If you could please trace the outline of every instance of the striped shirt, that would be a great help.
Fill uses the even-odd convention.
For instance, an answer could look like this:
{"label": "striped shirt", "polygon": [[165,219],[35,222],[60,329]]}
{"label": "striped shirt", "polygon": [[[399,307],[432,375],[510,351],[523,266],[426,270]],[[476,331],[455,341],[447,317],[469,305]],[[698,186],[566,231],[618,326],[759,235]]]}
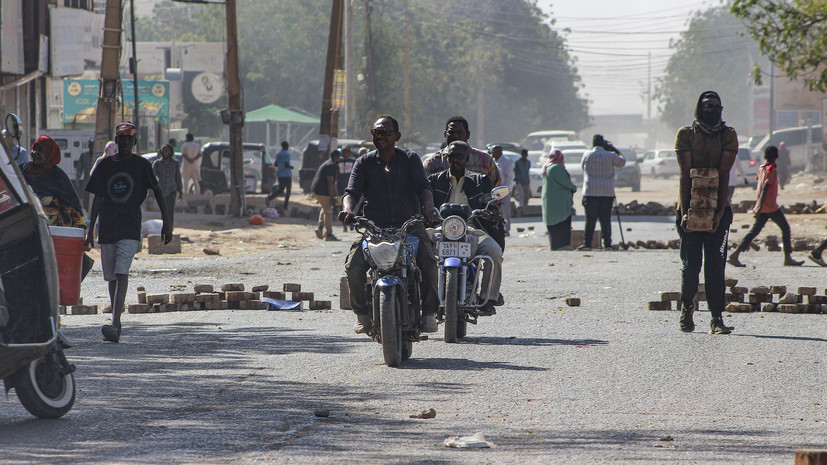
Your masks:
{"label": "striped shirt", "polygon": [[601,147],[594,147],[591,151],[587,151],[583,156],[581,163],[584,175],[584,186],[583,195],[595,197],[614,197],[614,167],[622,167],[627,163],[623,156],[606,150]]}

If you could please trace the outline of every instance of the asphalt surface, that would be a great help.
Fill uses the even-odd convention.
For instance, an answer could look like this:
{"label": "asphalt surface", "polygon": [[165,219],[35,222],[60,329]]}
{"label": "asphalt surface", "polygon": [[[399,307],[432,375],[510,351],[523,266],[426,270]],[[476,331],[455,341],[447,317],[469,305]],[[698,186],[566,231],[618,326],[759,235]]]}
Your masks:
{"label": "asphalt surface", "polygon": [[[75,346],[66,352],[77,368],[78,397],[74,408],[63,419],[46,421],[29,416],[11,392],[0,411],[0,461],[7,463],[360,463],[427,464],[602,463],[792,463],[796,448],[827,448],[825,345],[827,338],[827,315],[756,313],[725,315],[736,331],[729,336],[707,334],[709,312],[696,313],[697,330],[689,335],[677,331],[677,311],[648,311],[645,305],[662,291],[679,291],[680,265],[677,250],[551,252],[538,220],[516,221],[505,252],[504,307],[468,330],[468,337],[459,344],[444,344],[440,332],[414,346],[412,359],[400,368],[385,367],[378,343],[352,332],[353,313],[338,309],[339,280],[352,233],[342,234],[343,242],[314,242],[307,248],[279,248],[277,244],[252,257],[183,259],[144,255],[134,263],[130,286],[145,286],[149,293],[170,292],[170,286],[240,282],[250,285],[297,282],[320,299],[333,299],[334,310],[293,312],[229,310],[125,315],[122,344],[102,343],[100,329],[107,315],[65,316],[62,325]],[[799,268],[783,267],[781,252],[745,252],[741,259],[749,267],[726,270],[743,285],[817,286],[821,295],[827,287],[827,270],[809,263]],[[623,218],[625,240],[674,239],[674,228],[669,218]],[[482,432],[495,447],[480,449],[449,449],[442,444],[446,438]],[[98,266],[84,282],[83,299],[88,303],[105,303],[106,293]],[[409,418],[431,407],[437,412],[434,419]],[[567,307],[565,297],[580,297],[580,307]],[[329,411],[327,418],[314,415],[320,408]]]}

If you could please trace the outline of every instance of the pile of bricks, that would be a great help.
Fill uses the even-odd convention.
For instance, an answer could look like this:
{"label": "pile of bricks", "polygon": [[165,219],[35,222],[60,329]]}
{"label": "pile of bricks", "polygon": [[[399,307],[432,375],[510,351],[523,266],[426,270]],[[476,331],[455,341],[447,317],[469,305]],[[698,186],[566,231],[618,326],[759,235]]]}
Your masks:
{"label": "pile of bricks", "polygon": [[66,314],[70,311],[72,315],[81,315],[98,314],[98,305],[83,305],[83,299],[79,298],[77,304],[70,306],[59,305],[59,314]]}
{"label": "pile of bricks", "polygon": [[[801,202],[788,205],[781,206],[782,211],[786,214],[823,214],[827,209],[824,204],[821,204],[815,200],[808,203]],[[732,209],[734,213],[745,213],[750,211],[755,205],[755,200],[745,200],[732,204]]]}
{"label": "pile of bricks", "polygon": [[[310,310],[331,309],[331,301],[316,301],[313,292],[301,292],[301,285],[294,283],[284,283],[282,291],[269,291],[269,285],[261,285],[252,287],[250,291],[246,291],[243,283],[230,283],[221,285],[220,291],[215,291],[214,286],[207,284],[198,284],[194,286],[194,292],[184,292],[168,294],[156,294],[148,295],[143,287],[138,287],[138,303],[128,305],[127,309],[128,313],[148,313],[181,311],[237,309],[244,310],[263,310],[269,308],[269,304],[261,300],[261,297],[279,300],[306,301]],[[285,298],[289,295],[290,299]]]}
{"label": "pile of bricks", "polygon": [[691,186],[690,203],[687,212],[686,232],[693,232],[698,231],[703,232],[711,232],[713,229],[713,222],[718,199],[718,174],[717,169],[690,169]]}
{"label": "pile of bricks", "polygon": [[[796,293],[788,292],[787,287],[783,285],[746,287],[737,285],[739,280],[727,278],[725,284],[730,290],[724,295],[727,303],[725,310],[732,313],[741,313],[762,311],[767,312],[827,314],[827,289],[824,290],[824,295],[818,295],[816,287],[799,287]],[[681,292],[660,292],[660,300],[648,302],[648,310],[672,310],[672,302],[676,302],[676,309],[681,310]],[[706,300],[705,285],[701,282],[698,292],[694,298],[695,308],[699,309],[698,302]]]}

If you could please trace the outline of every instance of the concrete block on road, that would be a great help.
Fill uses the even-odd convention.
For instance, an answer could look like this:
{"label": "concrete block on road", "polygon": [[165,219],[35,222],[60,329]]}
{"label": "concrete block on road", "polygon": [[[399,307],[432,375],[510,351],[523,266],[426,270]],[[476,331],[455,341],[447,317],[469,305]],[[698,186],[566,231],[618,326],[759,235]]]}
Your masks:
{"label": "concrete block on road", "polygon": [[738,279],[728,277],[726,278],[725,279],[725,286],[728,287],[733,287],[737,285],[738,281]]}
{"label": "concrete block on road", "polygon": [[817,291],[816,287],[799,287],[797,293],[800,295],[814,295],[818,292]]}
{"label": "concrete block on road", "polygon": [[314,300],[314,293],[312,292],[292,292],[290,300],[295,301],[310,301]]}
{"label": "concrete block on road", "polygon": [[279,300],[286,300],[285,296],[285,292],[279,291],[264,291],[262,294],[263,297],[268,298]]}
{"label": "concrete block on road", "polygon": [[283,292],[301,292],[301,284],[295,283],[284,283],[283,286]]}
{"label": "concrete block on road", "polygon": [[323,301],[311,300],[310,302],[309,300],[308,308],[311,310],[321,310],[330,309],[332,308],[331,303],[331,301]]}
{"label": "concrete block on road", "polygon": [[171,295],[171,301],[175,303],[188,303],[195,302],[196,294],[194,293],[176,293]]}
{"label": "concrete block on road", "polygon": [[753,305],[746,303],[729,303],[725,308],[726,311],[733,313],[746,313],[754,311]]}
{"label": "concrete block on road", "polygon": [[748,291],[752,294],[767,295],[772,293],[769,287],[765,286],[756,286],[752,288]]}
{"label": "concrete block on road", "polygon": [[339,303],[340,309],[347,310],[351,309],[349,292],[348,281],[346,276],[342,276],[340,280],[340,301]]}
{"label": "concrete block on road", "polygon": [[672,310],[672,304],[671,306],[672,301],[649,301],[648,304],[648,310]]}
{"label": "concrete block on road", "polygon": [[772,294],[749,294],[749,303],[765,303],[772,302],[773,298]]}
{"label": "concrete block on road", "polygon": [[800,313],[798,304],[779,304],[777,308],[780,313]]}
{"label": "concrete block on road", "polygon": [[574,297],[568,297],[570,298],[566,298],[566,303],[568,306],[575,307],[580,306],[581,301],[580,298]]}
{"label": "concrete block on road", "polygon": [[263,292],[268,290],[269,289],[269,285],[260,285],[252,287],[251,291],[254,292]]}
{"label": "concrete block on road", "polygon": [[783,295],[787,293],[787,287],[785,286],[770,286],[770,291],[772,294]]}
{"label": "concrete block on road", "polygon": [[151,305],[138,303],[139,304],[132,304],[128,305],[127,310],[128,314],[135,314],[148,313],[152,307]]}
{"label": "concrete block on road", "polygon": [[680,292],[670,291],[665,291],[660,293],[661,302],[662,301],[675,301],[680,300],[681,294]]}
{"label": "concrete block on road", "polygon": [[218,293],[202,293],[195,296],[195,302],[200,303],[216,301],[222,300],[219,297]]}
{"label": "concrete block on road", "polygon": [[162,303],[158,305],[158,308],[159,312],[175,312],[180,310],[180,305],[177,303]]}
{"label": "concrete block on road", "polygon": [[154,295],[146,295],[146,303],[150,305],[161,304],[169,302],[170,298],[169,294],[158,294]]}
{"label": "concrete block on road", "polygon": [[179,234],[173,234],[172,239],[168,244],[164,244],[161,235],[151,234],[147,236],[148,252],[150,254],[177,254],[181,253],[181,240]]}
{"label": "concrete block on road", "polygon": [[242,283],[226,283],[221,286],[221,291],[224,292],[233,292],[244,291],[244,284]]}
{"label": "concrete block on road", "polygon": [[214,291],[214,286],[210,284],[196,284],[194,287],[194,291],[197,293],[213,293]]}

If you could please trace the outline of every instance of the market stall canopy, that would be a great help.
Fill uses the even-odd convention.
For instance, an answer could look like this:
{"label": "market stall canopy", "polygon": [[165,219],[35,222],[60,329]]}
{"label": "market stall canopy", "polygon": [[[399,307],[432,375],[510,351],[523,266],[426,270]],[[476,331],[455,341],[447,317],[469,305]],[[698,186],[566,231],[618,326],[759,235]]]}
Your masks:
{"label": "market stall canopy", "polygon": [[293,147],[304,147],[310,139],[318,138],[318,131],[320,122],[318,118],[293,110],[288,109],[274,104],[273,104],[245,113],[245,133],[244,138],[245,142],[255,142],[265,144],[270,152],[276,153],[281,149],[279,145],[284,139]]}

